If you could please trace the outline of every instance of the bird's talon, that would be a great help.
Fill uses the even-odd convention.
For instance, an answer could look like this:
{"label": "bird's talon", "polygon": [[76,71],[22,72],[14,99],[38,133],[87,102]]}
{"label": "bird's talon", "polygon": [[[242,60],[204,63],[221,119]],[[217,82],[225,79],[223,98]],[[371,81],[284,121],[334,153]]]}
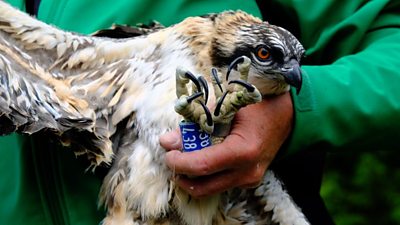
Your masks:
{"label": "bird's talon", "polygon": [[[200,125],[201,129],[208,133],[212,133],[213,129],[213,119],[211,114],[209,110],[206,105],[209,94],[209,90],[207,82],[204,78],[200,76],[197,79],[191,72],[178,68],[176,74],[176,80],[177,94],[178,100],[175,104],[175,111],[182,116],[184,120],[196,123]],[[192,94],[190,94],[187,85],[191,80],[195,87],[192,90]]]}
{"label": "bird's talon", "polygon": [[209,94],[209,90],[207,82],[204,77],[200,76],[199,76],[198,80],[202,87],[203,88],[205,97],[204,96],[205,102],[206,105],[207,103]]}
{"label": "bird's talon", "polygon": [[191,80],[196,87],[199,92],[201,91],[201,85],[199,81],[191,72],[187,71],[184,75],[185,75],[185,77]]}
{"label": "bird's talon", "polygon": [[[176,104],[176,111],[184,117],[184,120],[198,123],[203,130],[208,133],[213,132],[214,126],[217,126],[219,133],[229,134],[229,126],[236,112],[241,108],[247,105],[252,104],[261,100],[261,95],[257,89],[251,84],[247,82],[249,70],[252,61],[246,56],[242,56],[235,59],[230,65],[227,72],[227,80],[232,69],[236,69],[240,75],[239,79],[234,79],[228,82],[228,85],[235,84],[233,88],[225,91],[220,80],[220,75],[217,69],[213,68],[211,70],[211,78],[217,103],[212,115],[206,105],[209,94],[209,90],[207,82],[203,77],[196,77],[191,73],[185,70],[177,70],[177,88],[181,88],[178,98],[183,95]],[[193,94],[187,94],[190,92],[186,86],[191,80],[195,86],[192,90]]]}
{"label": "bird's talon", "polygon": [[244,61],[244,57],[242,56],[237,58],[229,65],[226,75],[226,81],[228,81],[229,77],[230,74],[232,69],[236,69],[237,65],[237,64],[245,62]]}
{"label": "bird's talon", "polygon": [[234,84],[232,83],[237,84],[242,86],[249,92],[253,92],[255,91],[255,87],[251,84],[242,80],[233,80],[228,83],[229,84]]}
{"label": "bird's talon", "polygon": [[[186,88],[186,84],[190,81],[189,80],[193,82],[193,83],[196,87],[199,92],[201,91],[201,86],[199,80],[190,72],[186,70],[181,68],[177,68],[176,71],[176,75],[177,93],[179,98],[181,96],[179,95],[187,94],[187,90],[186,92],[183,92],[179,89]],[[181,91],[179,94],[178,91]]]}
{"label": "bird's talon", "polygon": [[194,100],[199,97],[203,95],[203,92],[197,92],[192,95],[187,97],[187,101],[189,104]]}
{"label": "bird's talon", "polygon": [[[251,84],[247,82],[251,61],[247,56],[242,56],[237,58],[229,65],[226,76],[226,80],[228,81],[230,73],[232,69],[236,69],[240,75],[239,79],[230,80],[227,85],[234,84],[238,84],[221,95],[218,100],[214,113],[214,121],[217,126],[223,125],[225,127],[230,127],[222,124],[230,124],[234,117],[234,116],[239,109],[247,105],[255,103],[261,101],[261,95],[259,91]],[[215,81],[218,74],[216,71],[212,71]]]}
{"label": "bird's talon", "polygon": [[240,71],[238,72],[244,72],[243,69],[247,70],[248,73],[248,68],[250,67],[251,61],[248,57],[244,56],[241,56],[237,58],[229,65],[226,75],[226,81],[228,80],[232,69],[236,69]]}
{"label": "bird's talon", "polygon": [[214,111],[214,116],[216,116],[216,117],[220,116],[221,107],[222,107],[224,100],[226,97],[228,93],[229,92],[225,92],[222,96],[218,101],[216,107]]}
{"label": "bird's talon", "polygon": [[200,102],[200,104],[202,107],[205,113],[206,117],[206,122],[209,127],[213,126],[213,121],[212,116],[207,106],[202,102]]}
{"label": "bird's talon", "polygon": [[212,76],[213,80],[221,92],[223,92],[223,90],[220,79],[219,78],[217,70],[214,68],[213,67],[211,71],[213,76],[213,78]]}

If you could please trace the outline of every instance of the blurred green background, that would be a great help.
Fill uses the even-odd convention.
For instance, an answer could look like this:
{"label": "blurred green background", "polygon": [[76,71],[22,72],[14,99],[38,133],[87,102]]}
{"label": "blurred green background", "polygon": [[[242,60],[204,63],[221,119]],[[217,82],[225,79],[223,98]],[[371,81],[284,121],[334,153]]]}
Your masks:
{"label": "blurred green background", "polygon": [[388,152],[382,152],[352,153],[329,153],[327,159],[324,179],[321,194],[325,200],[327,206],[337,225],[399,225],[400,223],[400,170],[399,155],[396,151]]}

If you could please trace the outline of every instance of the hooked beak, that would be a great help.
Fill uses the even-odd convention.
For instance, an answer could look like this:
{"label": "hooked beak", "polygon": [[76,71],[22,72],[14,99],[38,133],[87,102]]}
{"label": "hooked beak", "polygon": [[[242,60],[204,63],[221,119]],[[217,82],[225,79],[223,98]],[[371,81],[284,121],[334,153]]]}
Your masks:
{"label": "hooked beak", "polygon": [[302,84],[302,73],[298,61],[294,59],[293,58],[290,62],[292,69],[286,72],[283,72],[282,74],[286,82],[290,85],[296,88],[296,93],[299,94]]}

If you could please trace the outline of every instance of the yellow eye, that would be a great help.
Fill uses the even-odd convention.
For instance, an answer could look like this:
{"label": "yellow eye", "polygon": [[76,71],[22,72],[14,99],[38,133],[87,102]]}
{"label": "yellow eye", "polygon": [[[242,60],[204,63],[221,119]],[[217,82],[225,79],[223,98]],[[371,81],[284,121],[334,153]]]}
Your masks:
{"label": "yellow eye", "polygon": [[259,47],[258,49],[257,47],[256,55],[260,61],[261,60],[264,61],[269,59],[271,55],[269,50],[267,48],[263,47]]}

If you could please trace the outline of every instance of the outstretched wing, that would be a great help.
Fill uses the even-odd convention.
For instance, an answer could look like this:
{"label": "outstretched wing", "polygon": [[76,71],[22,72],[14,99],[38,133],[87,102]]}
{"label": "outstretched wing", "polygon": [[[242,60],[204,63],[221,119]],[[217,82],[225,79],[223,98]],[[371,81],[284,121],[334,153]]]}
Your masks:
{"label": "outstretched wing", "polygon": [[[86,153],[95,166],[103,162],[107,163],[111,162],[112,150],[110,138],[115,131],[117,123],[124,119],[131,111],[124,109],[116,113],[114,109],[119,104],[123,104],[124,92],[128,84],[138,88],[142,85],[134,85],[135,81],[132,77],[140,62],[146,59],[145,55],[135,55],[135,53],[146,48],[150,49],[146,54],[151,54],[151,46],[145,38],[117,40],[108,38],[91,37],[65,32],[37,20],[0,1],[0,134],[4,135],[16,131],[29,134],[42,130],[51,130],[60,136],[63,143],[67,145],[73,145],[78,153]],[[134,97],[129,101],[134,101]]]}

